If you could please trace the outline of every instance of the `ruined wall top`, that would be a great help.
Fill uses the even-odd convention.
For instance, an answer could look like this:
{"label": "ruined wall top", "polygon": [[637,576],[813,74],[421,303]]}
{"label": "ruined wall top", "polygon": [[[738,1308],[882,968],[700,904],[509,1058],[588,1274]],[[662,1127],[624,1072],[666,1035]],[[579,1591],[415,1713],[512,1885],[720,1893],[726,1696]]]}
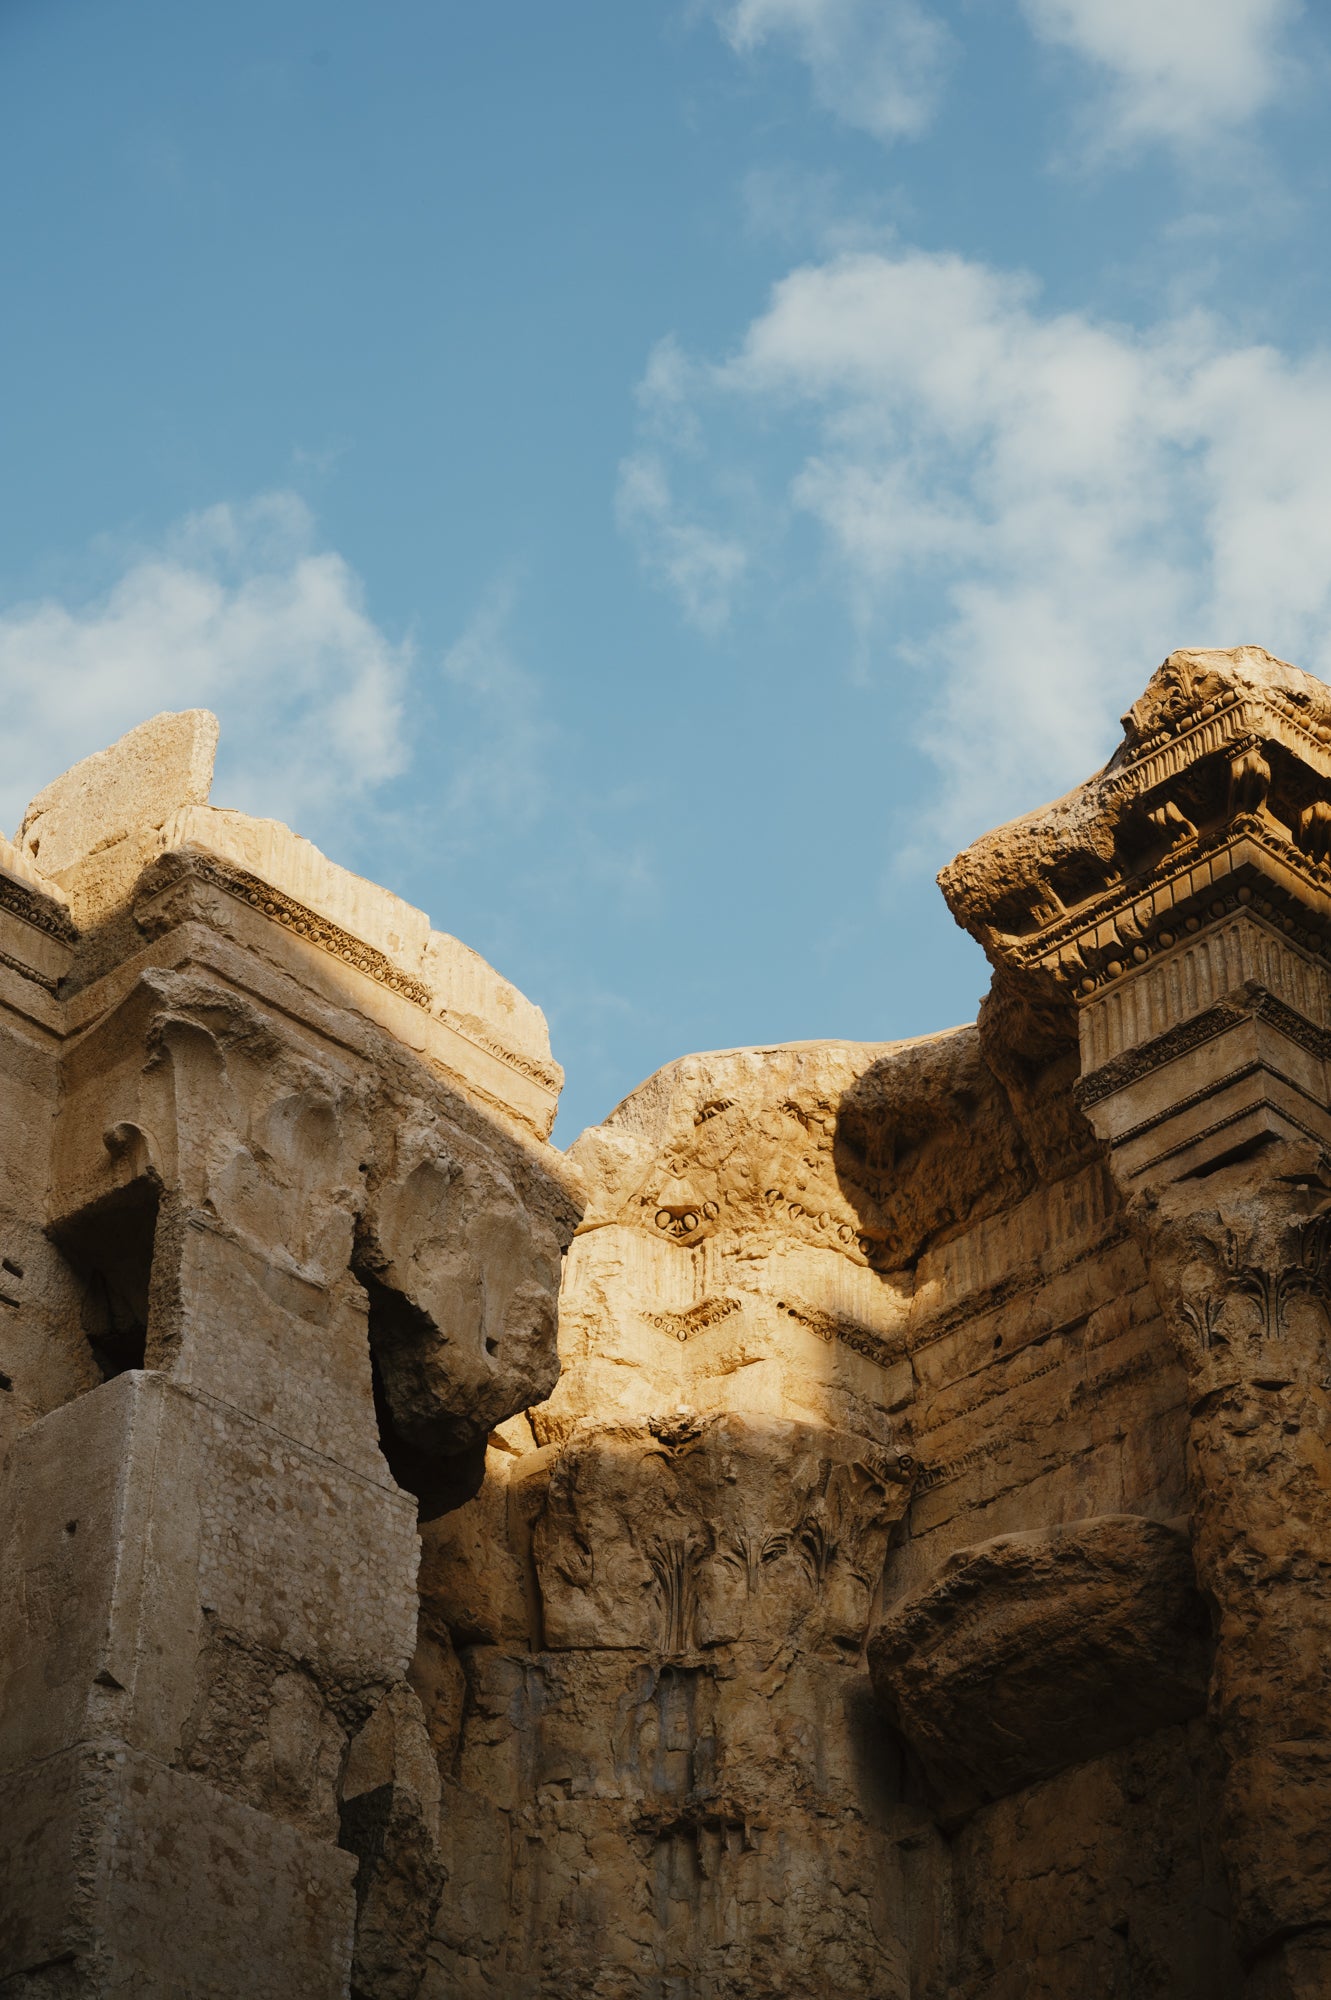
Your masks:
{"label": "ruined wall top", "polygon": [[89,755],[43,788],[28,805],[17,836],[20,851],[47,876],[57,876],[141,828],[161,827],[178,808],[208,804],[220,725],[208,710],[196,709],[162,714],[131,729],[112,746]]}
{"label": "ruined wall top", "polygon": [[279,822],[209,805],[219,723],[207,710],[156,715],[45,786],[29,804],[14,842],[0,837],[0,906],[42,934],[42,980],[63,995],[99,976],[154,928],[149,906],[185,876],[240,902],[360,975],[364,1010],[376,1013],[375,991],[394,1002],[384,1023],[411,1041],[417,1037],[399,1003],[427,1014],[446,1040],[430,1052],[544,1138],[551,1128],[563,1077],[551,1056],[547,1024],[539,1008],[460,940],[433,929],[428,916],[397,895],[331,862],[317,847]]}

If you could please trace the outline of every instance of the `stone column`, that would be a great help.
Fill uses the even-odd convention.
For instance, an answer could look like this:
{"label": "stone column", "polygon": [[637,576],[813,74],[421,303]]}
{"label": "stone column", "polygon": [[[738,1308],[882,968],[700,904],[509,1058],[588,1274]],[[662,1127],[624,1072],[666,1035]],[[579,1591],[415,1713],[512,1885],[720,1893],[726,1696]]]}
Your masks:
{"label": "stone column", "polygon": [[1171,655],[1125,720],[1125,742],[1105,772],[1053,807],[984,838],[940,878],[953,910],[990,953],[999,986],[1020,1005],[1077,1009],[1082,1063],[1078,1098],[1107,1151],[1189,1379],[1192,1540],[1198,1582],[1212,1605],[1216,1646],[1208,1712],[1222,1751],[1221,1843],[1252,1994],[1263,2000],[1310,2000],[1331,1988],[1331,1378],[1328,1248],[1331,1243],[1331,870],[1331,689],[1256,649]]}

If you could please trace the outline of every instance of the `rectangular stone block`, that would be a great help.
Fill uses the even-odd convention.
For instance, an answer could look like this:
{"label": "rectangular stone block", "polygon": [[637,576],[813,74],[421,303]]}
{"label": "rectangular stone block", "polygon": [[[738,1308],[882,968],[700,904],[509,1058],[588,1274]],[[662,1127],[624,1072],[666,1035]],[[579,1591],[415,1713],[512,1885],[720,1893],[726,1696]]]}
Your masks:
{"label": "rectangular stone block", "polygon": [[173,1482],[196,1481],[200,1521],[198,1580],[204,1613],[260,1646],[326,1664],[354,1678],[402,1677],[415,1647],[417,1546],[415,1501],[391,1485],[372,1483],[329,1458],[218,1402],[189,1395],[163,1382],[156,1392],[165,1397],[163,1456]]}
{"label": "rectangular stone block", "polygon": [[174,1244],[159,1244],[159,1254],[176,1260],[169,1282],[174,1304],[154,1328],[153,1365],[162,1367],[177,1385],[218,1400],[351,1469],[377,1485],[391,1489],[392,1481],[379,1447],[373,1398],[365,1294],[348,1278],[333,1289],[316,1285],[230,1238],[196,1215],[187,1217]]}
{"label": "rectangular stone block", "polygon": [[127,1372],[48,1415],[13,1441],[3,1467],[3,1554],[0,1563],[0,1768],[9,1770],[64,1749],[93,1733],[110,1729],[164,1755],[175,1745],[192,1698],[199,1617],[197,1488],[194,1478],[170,1477],[161,1455],[163,1400],[140,1374]]}
{"label": "rectangular stone block", "polygon": [[20,851],[49,875],[56,875],[98,849],[108,847],[134,829],[158,826],[177,807],[207,802],[218,735],[217,719],[205,709],[160,714],[130,730],[109,748],[93,753],[47,785],[29,804],[19,836]]}
{"label": "rectangular stone block", "polygon": [[417,1544],[414,1503],[216,1402],[189,1395],[154,1374],[131,1370],[39,1421],[14,1442],[7,1457],[0,1768],[12,1768],[99,1732],[113,1732],[136,1746],[171,1758],[201,1695],[202,1649],[221,1631],[245,1646],[356,1684],[402,1675],[415,1645]]}
{"label": "rectangular stone block", "polygon": [[65,1990],[83,2000],[319,2000],[344,2000],[348,1985],[354,1904],[354,1857],[222,1795],[201,1780],[109,1741],[80,1747],[0,1780],[0,1996],[25,1994],[41,1971],[67,1968]]}
{"label": "rectangular stone block", "polygon": [[1166,1036],[1087,1079],[1087,1110],[1098,1136],[1112,1146],[1116,1170],[1131,1179],[1148,1172],[1175,1180],[1266,1136],[1331,1144],[1326,1057],[1319,1046],[1324,1033],[1283,1005],[1272,1008],[1258,995],[1195,1018],[1192,1035]]}

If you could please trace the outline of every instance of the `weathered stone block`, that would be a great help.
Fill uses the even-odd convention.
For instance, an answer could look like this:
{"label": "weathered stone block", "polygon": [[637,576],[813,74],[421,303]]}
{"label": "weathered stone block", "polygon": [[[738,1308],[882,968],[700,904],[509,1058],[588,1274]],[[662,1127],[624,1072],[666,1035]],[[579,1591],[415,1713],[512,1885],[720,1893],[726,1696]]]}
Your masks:
{"label": "weathered stone block", "polygon": [[47,876],[57,876],[96,850],[108,848],[134,830],[160,826],[180,805],[206,802],[211,785],[218,734],[217,719],[204,709],[157,716],[135,727],[107,750],[96,752],[53,781],[30,802],[19,833],[20,851]]}
{"label": "weathered stone block", "polygon": [[1108,1516],[1046,1532],[1004,1537],[952,1556],[929,1591],[895,1608],[869,1644],[875,1688],[888,1714],[921,1761],[942,1814],[952,1822],[983,1801],[998,1797],[1205,1709],[1212,1639],[1207,1611],[1195,1588],[1187,1537],[1165,1524],[1127,1516]]}
{"label": "weathered stone block", "polygon": [[219,1793],[202,1781],[109,1741],[84,1745],[0,1779],[0,1864],[8,1890],[0,1906],[0,1993],[17,1995],[45,1968],[68,1964],[70,1993],[87,2000],[262,2000],[343,2000],[348,1988],[354,1908],[352,1856]]}

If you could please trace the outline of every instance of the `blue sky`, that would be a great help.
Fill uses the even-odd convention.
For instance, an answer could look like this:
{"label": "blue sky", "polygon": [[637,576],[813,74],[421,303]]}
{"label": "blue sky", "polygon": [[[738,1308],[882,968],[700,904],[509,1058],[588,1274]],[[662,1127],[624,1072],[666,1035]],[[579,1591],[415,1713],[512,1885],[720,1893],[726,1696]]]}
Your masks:
{"label": "blue sky", "polygon": [[422,0],[236,0],[224,11],[146,0],[0,0],[0,692],[0,826],[55,772],[158,708],[207,703],[224,723],[215,802],[281,816],[484,952],[545,1008],[568,1082],[557,1135],[565,1144],[659,1064],[691,1049],[808,1037],[894,1038],[972,1017],[986,969],[946,916],[932,874],[968,838],[1076,782],[1109,752],[1120,711],[1173,646],[1258,642],[1331,676],[1331,191],[1326,14],[1281,0],[492,0],[483,7]]}

